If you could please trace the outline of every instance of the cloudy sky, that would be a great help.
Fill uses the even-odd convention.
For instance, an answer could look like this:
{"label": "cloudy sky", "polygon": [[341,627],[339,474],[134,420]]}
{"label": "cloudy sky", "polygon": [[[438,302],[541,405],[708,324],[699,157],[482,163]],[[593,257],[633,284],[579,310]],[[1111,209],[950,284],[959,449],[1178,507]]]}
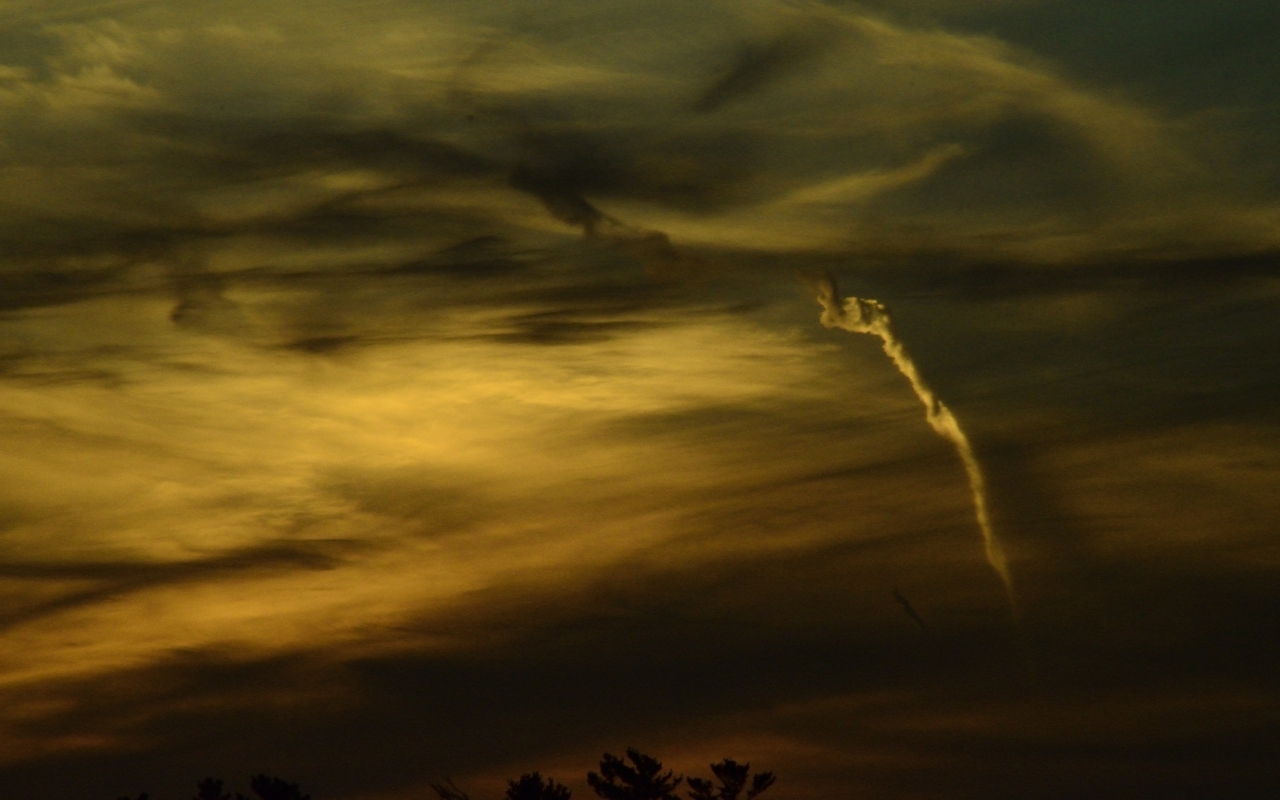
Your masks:
{"label": "cloudy sky", "polygon": [[[411,800],[448,776],[481,799],[499,797],[507,779],[537,768],[590,797],[583,775],[603,753],[635,745],[687,774],[727,756],[779,773],[778,798],[1034,798],[1264,797],[1280,783],[1280,498],[1280,11],[1272,0],[832,0],[168,0],[2,0],[0,21],[0,795],[8,799],[189,797],[198,778],[216,774],[243,791],[252,772],[282,774],[322,800]],[[930,424],[920,399],[876,335],[841,328],[817,300],[828,284],[888,308],[894,337],[963,430],[978,470]],[[988,561],[975,498],[1008,562],[1009,587]]]}

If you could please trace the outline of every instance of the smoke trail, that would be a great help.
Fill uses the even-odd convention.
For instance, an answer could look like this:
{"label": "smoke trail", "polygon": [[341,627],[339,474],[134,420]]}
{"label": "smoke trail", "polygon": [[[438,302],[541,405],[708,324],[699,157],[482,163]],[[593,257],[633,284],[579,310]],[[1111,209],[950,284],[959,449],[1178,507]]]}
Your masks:
{"label": "smoke trail", "polygon": [[820,322],[827,328],[839,328],[850,332],[874,334],[882,340],[884,350],[911,385],[920,401],[924,404],[928,423],[939,435],[953,444],[965,468],[972,495],[977,521],[983,537],[987,561],[1003,582],[1012,609],[1017,613],[1017,604],[1008,565],[1002,548],[992,529],[987,506],[984,476],[980,465],[965,434],[954,416],[923,380],[916,366],[893,330],[888,310],[879,301],[854,297],[841,298],[833,278],[827,276],[816,284],[817,301],[824,307]]}

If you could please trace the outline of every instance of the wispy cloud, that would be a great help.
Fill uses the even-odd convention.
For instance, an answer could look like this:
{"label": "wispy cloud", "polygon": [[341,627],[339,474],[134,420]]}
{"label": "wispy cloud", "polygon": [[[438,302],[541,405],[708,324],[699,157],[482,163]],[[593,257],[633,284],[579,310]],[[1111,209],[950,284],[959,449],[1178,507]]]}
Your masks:
{"label": "wispy cloud", "polygon": [[[14,798],[124,793],[155,769],[154,795],[177,794],[210,769],[239,770],[259,753],[328,797],[409,794],[445,773],[501,788],[505,772],[565,765],[645,741],[686,770],[729,754],[777,772],[801,796],[908,791],[951,796],[1037,796],[1082,778],[1197,785],[1186,752],[1202,775],[1237,775],[1241,795],[1266,779],[1267,714],[1273,714],[1274,530],[1277,250],[1274,131],[1261,78],[1211,96],[1105,56],[1103,34],[1045,43],[1077,11],[1036,2],[554,2],[523,9],[495,3],[10,3],[0,10],[0,744],[0,794]],[[826,274],[891,308],[906,383],[874,340],[824,331],[796,274]],[[1117,23],[1131,54],[1208,52],[1179,3],[1152,11],[1168,41],[1134,33],[1130,10],[1081,4]],[[1024,617],[1016,630],[974,534],[974,492],[1017,572]],[[1226,2],[1202,28],[1237,33],[1254,12]],[[831,290],[827,322],[885,334],[848,315]],[[894,589],[929,623],[926,637],[905,618]],[[1263,65],[1268,42],[1234,38]]]}

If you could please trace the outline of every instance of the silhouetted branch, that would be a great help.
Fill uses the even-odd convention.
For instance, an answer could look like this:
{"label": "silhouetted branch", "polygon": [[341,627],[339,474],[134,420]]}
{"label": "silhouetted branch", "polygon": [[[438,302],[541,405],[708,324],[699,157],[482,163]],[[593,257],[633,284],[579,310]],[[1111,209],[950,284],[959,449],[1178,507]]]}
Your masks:
{"label": "silhouetted branch", "polygon": [[458,788],[451,780],[446,779],[444,784],[431,783],[431,787],[439,796],[441,800],[470,800],[469,796]]}
{"label": "silhouetted branch", "polygon": [[776,781],[776,777],[772,772],[756,773],[752,781],[752,787],[748,792],[746,796],[746,800],[751,800],[771,787]]}
{"label": "silhouetted branch", "polygon": [[230,794],[223,794],[223,781],[219,779],[215,779],[210,777],[200,781],[197,785],[197,793],[192,800],[231,800]]}
{"label": "silhouetted branch", "polygon": [[633,766],[628,766],[624,760],[605,752],[600,765],[601,773],[589,772],[587,777],[588,783],[599,797],[609,800],[677,800],[674,791],[682,781],[683,777],[673,777],[673,771],[662,772],[661,762],[632,748],[628,748],[626,753]]}
{"label": "silhouetted branch", "polygon": [[[685,779],[669,770],[664,771],[661,761],[629,747],[624,759],[605,752],[600,763],[600,773],[588,772],[587,781],[597,796],[609,800],[678,800],[674,792]],[[750,764],[725,759],[710,766],[715,780],[692,777],[688,779],[688,795],[691,800],[737,800],[747,785]],[[564,785],[535,771],[522,774],[519,779],[509,781],[503,800],[571,800],[571,790]],[[310,795],[304,795],[298,784],[258,773],[250,779],[251,792],[259,800],[311,800]],[[197,783],[197,791],[192,800],[231,800],[231,796],[223,791],[224,781],[208,777]],[[450,778],[443,782],[429,784],[441,800],[471,800]],[[751,784],[743,800],[751,800],[772,786],[776,779],[772,772],[751,774]],[[116,800],[150,800],[145,791],[134,798],[122,796]],[[253,800],[237,792],[234,800]]]}
{"label": "silhouetted branch", "polygon": [[567,787],[549,778],[544,781],[539,772],[523,774],[518,781],[509,781],[508,788],[505,795],[505,800],[570,800],[571,792]]}
{"label": "silhouetted branch", "polygon": [[[710,765],[716,781],[697,778],[688,778],[690,789],[688,793],[691,800],[737,800],[747,782],[750,765],[746,763],[741,764],[731,759],[725,759],[720,762]],[[752,775],[751,785],[746,794],[746,800],[750,800],[768,789],[777,780],[771,772],[765,772]]]}
{"label": "silhouetted branch", "polygon": [[[278,778],[259,773],[251,778],[250,787],[254,794],[261,800],[311,800],[310,795],[303,795],[298,784],[290,783]],[[237,792],[235,800],[250,800]]]}

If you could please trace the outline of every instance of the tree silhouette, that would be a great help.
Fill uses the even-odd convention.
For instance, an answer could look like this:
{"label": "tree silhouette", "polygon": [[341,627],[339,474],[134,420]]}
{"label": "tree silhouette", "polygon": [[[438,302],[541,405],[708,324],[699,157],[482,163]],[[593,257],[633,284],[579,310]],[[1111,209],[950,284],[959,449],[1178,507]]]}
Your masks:
{"label": "tree silhouette", "polygon": [[[710,765],[718,785],[710,780],[689,777],[688,782],[690,787],[689,796],[692,800],[736,800],[746,786],[750,767],[749,763],[740,764],[732,759],[725,759],[720,762]],[[771,787],[777,779],[771,771],[752,775],[751,785],[746,794],[746,800],[751,800]]]}
{"label": "tree silhouette", "polygon": [[518,781],[509,781],[507,790],[505,794],[505,800],[570,800],[571,792],[567,787],[549,778],[544,781],[539,772],[523,774]]}
{"label": "tree silhouette", "polygon": [[443,800],[470,800],[469,796],[461,790],[450,780],[447,778],[444,784],[440,784],[434,783],[430,784],[432,788],[439,796]]}
{"label": "tree silhouette", "polygon": [[[261,800],[311,800],[310,795],[303,795],[298,784],[289,783],[281,779],[263,774],[258,774],[251,778],[250,787],[254,794]],[[237,792],[236,800],[250,800]]]}
{"label": "tree silhouette", "polygon": [[223,780],[211,778],[207,778],[197,783],[197,793],[192,800],[231,800],[230,794],[223,794]]}
{"label": "tree silhouette", "polygon": [[[504,796],[505,800],[570,800],[571,792],[567,787],[549,778],[544,780],[539,772],[525,773],[517,780],[509,781],[507,790]],[[469,796],[459,788],[449,779],[442,784],[432,783],[431,786],[441,800],[470,800]]]}
{"label": "tree silhouette", "polygon": [[[664,770],[661,761],[628,747],[625,760],[605,752],[600,763],[600,773],[588,772],[587,781],[597,796],[606,800],[679,800],[674,792],[685,779]],[[688,778],[689,800],[737,800],[745,789],[745,800],[752,800],[772,786],[777,778],[770,772],[750,774],[750,765],[729,759],[710,765],[715,779]],[[535,771],[509,781],[503,800],[571,800],[571,790],[564,785]],[[251,792],[260,800],[311,800],[310,795],[303,795],[298,784],[263,774],[256,774],[250,780]],[[231,796],[223,792],[223,780],[209,777],[197,782],[197,793],[191,800],[231,800]],[[470,800],[469,796],[447,778],[443,784],[430,784],[441,800]],[[235,800],[253,800],[237,792]],[[136,800],[149,800],[149,795],[143,792]],[[127,795],[116,800],[135,800]]]}
{"label": "tree silhouette", "polygon": [[588,783],[599,797],[609,800],[677,800],[674,791],[682,781],[682,777],[673,777],[672,771],[662,772],[661,762],[632,748],[628,748],[625,753],[633,766],[629,766],[622,759],[605,752],[600,763],[601,773],[589,772],[587,777]]}

